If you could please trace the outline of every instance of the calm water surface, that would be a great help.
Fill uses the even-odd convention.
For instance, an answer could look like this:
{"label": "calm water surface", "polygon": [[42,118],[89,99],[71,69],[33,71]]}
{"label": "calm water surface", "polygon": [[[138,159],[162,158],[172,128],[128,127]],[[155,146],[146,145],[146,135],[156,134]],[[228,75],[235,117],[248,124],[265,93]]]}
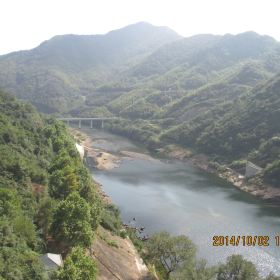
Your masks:
{"label": "calm water surface", "polygon": [[[123,220],[127,223],[132,223],[136,226],[144,226],[147,235],[163,229],[173,234],[187,234],[198,247],[198,257],[205,258],[210,264],[225,261],[226,257],[232,254],[241,254],[256,264],[261,274],[267,274],[270,270],[280,274],[280,247],[275,246],[274,235],[280,235],[280,207],[253,197],[235,188],[229,184],[190,165],[177,162],[164,162],[157,160],[124,159],[119,168],[108,171],[94,171],[94,178],[102,184],[105,191],[112,199],[115,204],[119,206]],[[214,235],[270,235],[270,247],[212,247],[212,239]],[[121,137],[96,130],[88,130],[95,141],[94,146],[116,153],[123,150],[144,151],[128,140]],[[134,216],[137,221],[131,222]]]}

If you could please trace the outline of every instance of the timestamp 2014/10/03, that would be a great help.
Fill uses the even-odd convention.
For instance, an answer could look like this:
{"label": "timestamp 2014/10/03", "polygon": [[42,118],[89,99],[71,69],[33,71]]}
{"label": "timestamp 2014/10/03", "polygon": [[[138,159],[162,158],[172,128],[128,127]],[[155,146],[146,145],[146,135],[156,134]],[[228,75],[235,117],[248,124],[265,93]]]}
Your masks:
{"label": "timestamp 2014/10/03", "polygon": [[213,235],[213,240],[212,245],[216,247],[219,246],[239,246],[256,247],[254,246],[266,247],[271,245],[280,246],[280,235],[276,235],[272,237],[265,235],[254,236],[250,235],[234,235],[230,236],[226,235],[215,235],[214,237]]}

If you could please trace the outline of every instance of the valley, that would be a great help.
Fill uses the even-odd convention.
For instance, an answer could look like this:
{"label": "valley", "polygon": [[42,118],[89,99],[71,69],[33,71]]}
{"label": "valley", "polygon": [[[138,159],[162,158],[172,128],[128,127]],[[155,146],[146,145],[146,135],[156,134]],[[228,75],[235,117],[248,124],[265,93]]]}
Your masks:
{"label": "valley", "polygon": [[[90,35],[57,35],[31,49],[0,55],[0,279],[11,280],[48,280],[134,279],[190,280],[278,280],[280,260],[279,245],[275,240],[280,237],[280,42],[269,36],[250,31],[223,35],[201,34],[184,37],[166,26],[156,26],[146,22],[138,22],[104,34]],[[220,246],[213,246],[213,236],[223,236],[232,241],[231,236],[270,238],[269,246],[247,244],[243,245],[230,241]],[[41,255],[57,254],[64,264],[49,272],[41,261]]]}
{"label": "valley", "polygon": [[[261,274],[265,275],[271,271],[277,274],[280,261],[280,256],[278,248],[273,242],[274,234],[280,231],[279,222],[280,207],[277,202],[269,202],[256,198],[235,188],[230,184],[187,163],[183,163],[175,160],[149,158],[149,156],[133,157],[134,152],[147,154],[144,149],[136,145],[127,139],[99,130],[83,129],[81,132],[86,134],[91,140],[91,147],[98,148],[100,152],[108,152],[120,158],[119,166],[109,170],[93,170],[93,177],[102,184],[102,188],[110,197],[115,204],[119,206],[124,223],[138,228],[146,227],[141,236],[149,235],[157,231],[165,230],[175,235],[184,234],[189,236],[199,246],[198,258],[205,258],[212,265],[222,262],[228,256],[232,254],[241,254],[256,265]],[[229,236],[238,235],[253,235],[264,236],[271,235],[271,247],[254,247],[238,246],[216,247],[212,246],[214,235],[225,235]],[[130,158],[123,154],[123,150],[132,152]]]}

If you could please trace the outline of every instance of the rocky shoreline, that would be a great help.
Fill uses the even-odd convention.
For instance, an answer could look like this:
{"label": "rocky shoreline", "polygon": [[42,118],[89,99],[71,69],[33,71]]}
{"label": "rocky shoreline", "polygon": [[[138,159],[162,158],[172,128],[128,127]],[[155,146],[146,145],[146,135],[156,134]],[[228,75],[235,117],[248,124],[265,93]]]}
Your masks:
{"label": "rocky shoreline", "polygon": [[[202,170],[215,175],[224,180],[225,180],[237,188],[252,195],[268,201],[280,201],[280,189],[261,183],[256,183],[252,180],[248,181],[243,175],[226,166],[222,166],[217,163],[211,162],[207,156],[203,154],[194,154],[191,150],[175,145],[168,145],[163,148],[156,150],[157,155],[167,158],[180,160],[180,161],[192,164]],[[148,155],[129,151],[122,151],[120,157],[98,149],[92,148],[93,144],[92,138],[85,133],[79,130],[71,129],[72,134],[77,138],[79,136],[80,140],[79,141],[81,145],[85,148],[86,152],[87,163],[90,167],[101,170],[107,170],[118,167],[122,157],[129,158],[138,158],[148,160],[157,160]]]}
{"label": "rocky shoreline", "polygon": [[[249,181],[241,174],[230,168],[226,166],[222,166],[217,163],[211,162],[207,156],[203,154],[193,154],[190,150],[174,145],[167,145],[167,146],[157,151],[162,155],[180,160],[184,162],[188,162],[202,170],[215,175],[224,180],[230,183],[237,188],[252,195],[268,201],[280,201],[280,189],[267,185],[262,182],[256,184],[254,179]],[[255,177],[258,178],[258,175]]]}

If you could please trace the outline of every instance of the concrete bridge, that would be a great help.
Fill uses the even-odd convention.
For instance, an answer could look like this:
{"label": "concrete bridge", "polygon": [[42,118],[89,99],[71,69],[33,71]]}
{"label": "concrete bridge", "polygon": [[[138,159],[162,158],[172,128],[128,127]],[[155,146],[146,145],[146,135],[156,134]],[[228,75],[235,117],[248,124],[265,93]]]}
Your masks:
{"label": "concrete bridge", "polygon": [[89,121],[90,123],[90,127],[93,128],[93,121],[100,121],[101,123],[101,128],[105,127],[104,126],[104,121],[109,120],[115,120],[120,118],[114,117],[102,117],[88,118],[70,117],[62,117],[64,118],[59,118],[57,119],[66,122],[69,126],[70,122],[78,122],[78,125],[80,129],[82,125],[82,121]]}

